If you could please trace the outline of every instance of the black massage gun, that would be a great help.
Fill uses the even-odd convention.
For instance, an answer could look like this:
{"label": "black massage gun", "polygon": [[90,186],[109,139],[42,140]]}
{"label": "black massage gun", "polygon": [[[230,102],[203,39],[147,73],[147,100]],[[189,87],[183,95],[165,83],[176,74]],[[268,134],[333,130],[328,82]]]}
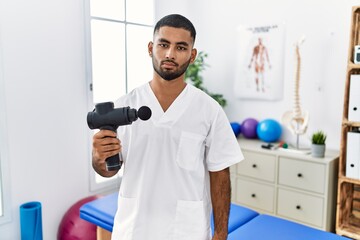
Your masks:
{"label": "black massage gun", "polygon": [[[114,102],[103,102],[95,105],[95,109],[87,114],[87,122],[90,129],[94,129],[109,130],[116,132],[117,128],[122,125],[128,125],[139,118],[142,120],[148,120],[151,116],[152,113],[150,108],[146,106],[140,107],[138,111],[129,107],[117,108],[114,109]],[[106,159],[106,163],[107,171],[112,171],[120,169],[122,165],[118,154],[117,154]]]}

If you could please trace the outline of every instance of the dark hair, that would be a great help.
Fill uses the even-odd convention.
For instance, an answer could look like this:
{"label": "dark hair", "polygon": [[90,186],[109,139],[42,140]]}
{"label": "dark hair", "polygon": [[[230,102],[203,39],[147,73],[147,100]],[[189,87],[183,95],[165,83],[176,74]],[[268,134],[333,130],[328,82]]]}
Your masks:
{"label": "dark hair", "polygon": [[190,32],[191,38],[192,36],[194,43],[195,41],[196,35],[196,31],[194,26],[193,25],[190,20],[183,16],[178,14],[171,14],[166,16],[165,16],[158,21],[155,26],[154,31],[154,35],[161,27],[165,26],[177,28],[181,28],[186,30]]}

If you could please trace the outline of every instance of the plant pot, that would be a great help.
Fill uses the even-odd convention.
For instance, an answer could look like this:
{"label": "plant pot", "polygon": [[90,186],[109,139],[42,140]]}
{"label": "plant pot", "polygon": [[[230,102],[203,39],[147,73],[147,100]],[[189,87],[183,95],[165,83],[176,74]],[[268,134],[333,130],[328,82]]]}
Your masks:
{"label": "plant pot", "polygon": [[326,145],[324,144],[312,144],[311,147],[311,153],[313,157],[317,157],[320,158],[324,157],[325,153],[325,149]]}

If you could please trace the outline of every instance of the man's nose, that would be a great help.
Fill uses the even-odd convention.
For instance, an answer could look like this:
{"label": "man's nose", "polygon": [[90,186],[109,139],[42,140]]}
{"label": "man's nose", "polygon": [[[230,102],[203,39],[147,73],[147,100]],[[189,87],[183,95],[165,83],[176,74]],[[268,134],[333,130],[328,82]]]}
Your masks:
{"label": "man's nose", "polygon": [[174,49],[170,47],[170,48],[167,49],[165,57],[168,59],[175,59],[175,49]]}

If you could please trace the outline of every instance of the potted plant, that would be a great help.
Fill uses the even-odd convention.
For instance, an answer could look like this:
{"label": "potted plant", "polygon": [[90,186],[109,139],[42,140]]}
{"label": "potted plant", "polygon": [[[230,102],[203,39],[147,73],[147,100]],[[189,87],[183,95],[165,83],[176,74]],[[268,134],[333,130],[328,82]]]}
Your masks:
{"label": "potted plant", "polygon": [[225,98],[224,98],[222,94],[217,94],[209,92],[203,85],[203,79],[201,75],[201,72],[208,66],[205,62],[205,59],[208,55],[202,51],[200,51],[197,57],[193,63],[189,65],[189,66],[185,74],[185,78],[187,81],[191,81],[193,85],[206,93],[219,103],[222,107],[225,107],[227,103]]}
{"label": "potted plant", "polygon": [[325,153],[325,146],[327,136],[326,135],[323,131],[317,131],[312,134],[312,139],[311,152],[313,157],[324,157]]}

